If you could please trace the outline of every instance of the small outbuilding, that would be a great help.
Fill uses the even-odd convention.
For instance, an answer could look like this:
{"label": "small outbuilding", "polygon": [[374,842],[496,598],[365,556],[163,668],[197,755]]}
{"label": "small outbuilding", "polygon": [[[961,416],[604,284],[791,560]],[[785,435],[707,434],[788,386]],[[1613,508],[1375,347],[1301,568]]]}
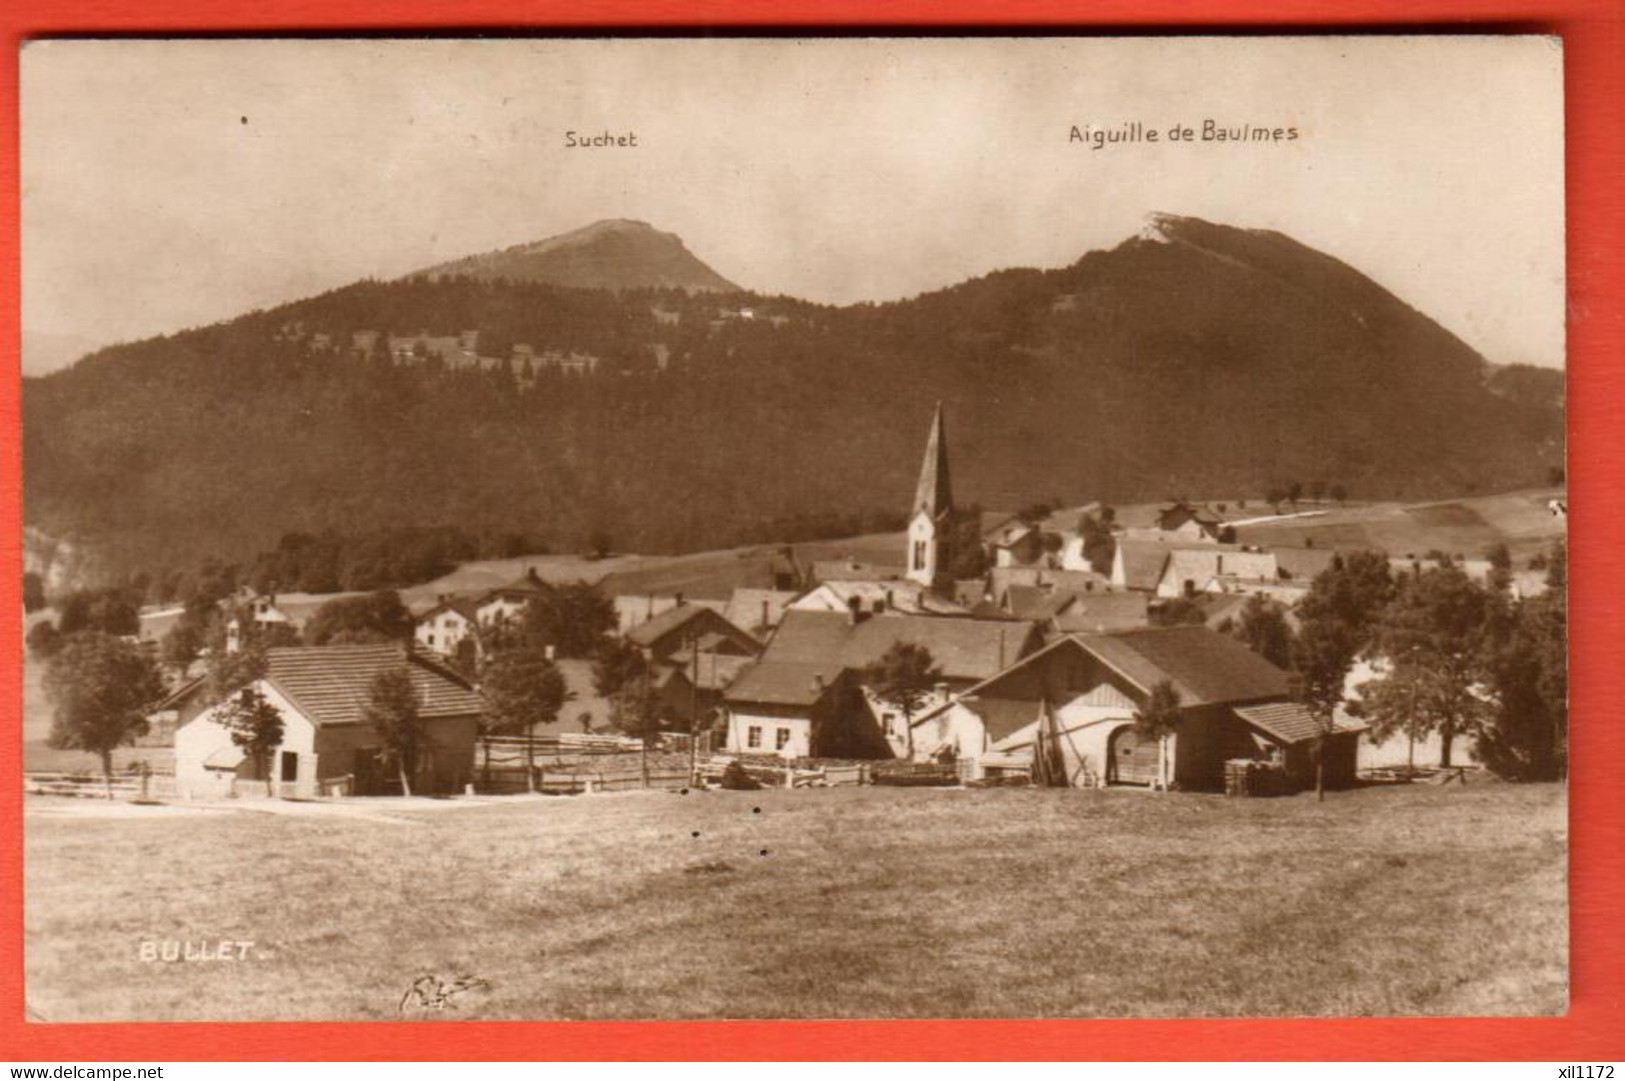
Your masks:
{"label": "small outbuilding", "polygon": [[[267,651],[266,674],[251,685],[282,714],[284,737],[268,762],[276,795],[308,798],[325,794],[382,794],[399,789],[395,768],[384,759],[381,737],[363,717],[372,682],[382,671],[406,671],[417,694],[419,714],[425,725],[428,743],[412,777],[413,793],[455,793],[472,779],[481,702],[471,683],[433,656],[394,643],[316,647],[275,648]],[[177,793],[186,799],[266,794],[266,777],[234,742],[230,731],[216,719],[223,706],[204,702],[204,681],[195,679],[165,703],[185,718],[174,736]]]}

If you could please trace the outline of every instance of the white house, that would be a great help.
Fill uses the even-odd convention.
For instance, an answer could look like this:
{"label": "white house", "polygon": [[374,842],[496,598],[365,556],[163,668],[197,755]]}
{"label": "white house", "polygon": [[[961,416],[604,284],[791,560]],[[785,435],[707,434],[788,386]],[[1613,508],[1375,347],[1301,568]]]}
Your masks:
{"label": "white house", "polygon": [[477,643],[478,617],[475,606],[467,600],[443,597],[435,606],[417,617],[414,629],[414,639],[422,647],[446,656],[455,656],[462,642],[471,639]]}
{"label": "white house", "polygon": [[[387,790],[394,777],[380,755],[381,739],[362,715],[372,681],[381,671],[403,670],[412,681],[429,742],[413,778],[414,791],[456,792],[471,778],[481,702],[471,683],[430,656],[392,643],[342,646],[273,648],[266,652],[266,674],[251,685],[282,715],[283,739],[267,762],[276,794],[305,798],[326,794],[368,794]],[[204,681],[198,678],[163,703],[191,719],[183,720],[175,734],[175,775],[178,794],[184,798],[266,795],[266,777],[235,742],[219,718],[224,705],[203,706]]]}

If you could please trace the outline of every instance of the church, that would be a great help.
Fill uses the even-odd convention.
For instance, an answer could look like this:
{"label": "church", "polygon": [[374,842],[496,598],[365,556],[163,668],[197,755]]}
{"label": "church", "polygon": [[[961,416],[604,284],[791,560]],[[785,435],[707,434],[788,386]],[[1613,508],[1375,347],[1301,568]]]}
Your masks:
{"label": "church", "polygon": [[940,706],[957,693],[996,674],[1044,645],[1038,624],[1018,619],[978,620],[952,601],[953,502],[943,410],[939,404],[934,415],[907,528],[902,576],[828,579],[791,604],[759,659],[741,673],[725,694],[728,751],[735,753],[763,753],[791,757],[905,758],[914,756],[912,720],[871,693],[865,672],[897,644],[917,645],[928,651],[940,674],[924,708]]}

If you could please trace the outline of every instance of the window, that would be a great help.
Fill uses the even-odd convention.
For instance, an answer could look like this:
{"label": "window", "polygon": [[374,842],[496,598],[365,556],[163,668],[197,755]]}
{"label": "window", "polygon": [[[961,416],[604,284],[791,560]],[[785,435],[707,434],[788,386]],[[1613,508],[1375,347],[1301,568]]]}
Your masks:
{"label": "window", "polygon": [[926,555],[926,543],[922,540],[916,540],[914,551],[914,566],[916,570],[923,570],[925,567]]}
{"label": "window", "polygon": [[776,733],[775,742],[775,750],[782,751],[789,745],[792,733],[790,729],[786,728],[779,728]]}
{"label": "window", "polygon": [[882,715],[883,730],[886,736],[891,736],[895,734],[896,714],[888,712]]}
{"label": "window", "polygon": [[762,745],[762,728],[759,726],[750,726],[747,731],[747,747],[753,749],[759,749]]}
{"label": "window", "polygon": [[280,781],[289,783],[298,781],[298,753],[290,751],[282,751],[280,758],[281,762]]}

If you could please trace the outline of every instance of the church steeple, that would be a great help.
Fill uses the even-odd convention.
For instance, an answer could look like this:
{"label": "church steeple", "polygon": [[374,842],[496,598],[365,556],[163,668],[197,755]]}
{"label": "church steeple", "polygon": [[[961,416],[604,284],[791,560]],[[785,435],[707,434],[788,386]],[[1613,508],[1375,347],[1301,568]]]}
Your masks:
{"label": "church steeple", "polygon": [[951,532],[951,513],[953,505],[943,410],[939,401],[935,412],[909,523],[906,559],[907,578],[929,587],[936,586],[949,561],[946,550]]}
{"label": "church steeple", "polygon": [[916,492],[914,513],[924,512],[934,520],[939,519],[952,509],[953,503],[942,405],[938,401]]}

